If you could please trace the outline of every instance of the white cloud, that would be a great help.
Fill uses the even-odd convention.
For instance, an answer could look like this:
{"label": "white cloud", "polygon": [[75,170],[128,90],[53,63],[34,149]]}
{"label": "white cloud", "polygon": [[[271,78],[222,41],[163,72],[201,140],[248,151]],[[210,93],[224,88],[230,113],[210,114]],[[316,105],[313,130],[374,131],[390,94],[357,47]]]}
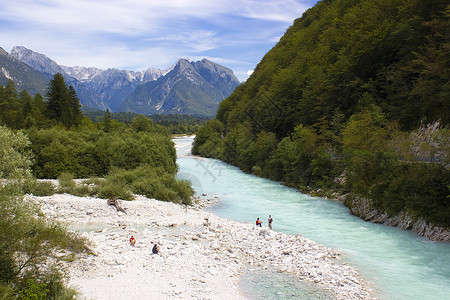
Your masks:
{"label": "white cloud", "polygon": [[253,74],[254,71],[252,70],[248,70],[246,74],[249,76]]}
{"label": "white cloud", "polygon": [[263,19],[265,20],[285,22],[289,23],[299,16],[303,11],[309,7],[308,5],[301,1],[289,0],[274,1],[272,0],[260,0],[256,1],[252,0],[240,0],[235,7],[239,10],[240,14],[249,18]]}
{"label": "white cloud", "polygon": [[102,68],[113,67],[119,68],[130,67],[142,69],[149,67],[168,67],[180,57],[213,57],[216,62],[230,62],[228,66],[241,75],[240,79],[246,76],[246,70],[254,68],[256,64],[292,23],[308,6],[301,0],[217,0],[213,1],[195,0],[129,0],[17,0],[0,2],[0,20],[2,27],[0,33],[1,47],[8,51],[15,45],[21,45],[46,55],[61,64],[91,66]]}
{"label": "white cloud", "polygon": [[60,28],[120,33],[155,32],[175,22],[189,18],[205,19],[215,23],[223,15],[238,15],[243,17],[290,23],[307,7],[299,1],[291,0],[281,0],[277,1],[267,0],[235,0],[223,1],[185,0],[136,0],[132,1],[106,0],[43,0],[39,1],[31,0],[17,0],[15,1],[7,1],[0,5],[0,18],[18,21],[31,24],[36,24],[42,27],[58,26]]}

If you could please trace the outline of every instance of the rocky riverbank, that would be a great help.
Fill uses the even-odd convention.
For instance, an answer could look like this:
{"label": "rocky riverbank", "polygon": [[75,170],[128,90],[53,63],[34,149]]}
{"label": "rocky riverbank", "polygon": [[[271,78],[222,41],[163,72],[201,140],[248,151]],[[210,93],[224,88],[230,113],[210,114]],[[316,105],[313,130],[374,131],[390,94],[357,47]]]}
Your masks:
{"label": "rocky riverbank", "polygon": [[369,200],[361,198],[353,197],[351,199],[347,198],[343,200],[345,205],[350,208],[350,209],[353,214],[366,221],[397,227],[403,230],[410,230],[417,234],[417,235],[426,237],[433,241],[439,241],[450,242],[450,230],[433,224],[428,223],[422,218],[416,218],[405,211],[395,216],[389,216],[386,212],[381,212],[373,206]]}
{"label": "rocky riverbank", "polygon": [[[300,235],[292,236],[257,227],[252,224],[235,222],[218,217],[201,209],[206,199],[201,199],[196,207],[187,207],[137,196],[136,201],[120,202],[126,213],[118,212],[103,199],[83,198],[64,194],[47,197],[28,197],[40,203],[45,215],[67,223],[70,228],[81,231],[92,243],[93,254],[86,254],[66,264],[67,271],[70,276],[70,284],[78,288],[85,299],[136,299],[143,298],[208,299],[245,299],[238,286],[241,274],[251,265],[272,268],[295,276],[300,280],[307,280],[326,290],[337,299],[371,299],[371,290],[353,267],[341,262],[342,253],[318,244]],[[150,253],[154,243],[160,244],[161,253],[157,255]],[[137,240],[136,247],[131,246],[128,241],[132,234]]]}
{"label": "rocky riverbank", "polygon": [[386,226],[397,227],[403,230],[410,230],[419,236],[423,236],[433,241],[440,242],[450,242],[450,229],[427,222],[423,217],[416,217],[407,212],[402,211],[400,214],[393,216],[379,210],[372,205],[369,199],[340,194],[333,191],[318,189],[308,188],[300,192],[316,197],[320,197],[329,200],[333,200],[341,202],[347,207],[349,208],[352,214],[366,221],[386,225]]}

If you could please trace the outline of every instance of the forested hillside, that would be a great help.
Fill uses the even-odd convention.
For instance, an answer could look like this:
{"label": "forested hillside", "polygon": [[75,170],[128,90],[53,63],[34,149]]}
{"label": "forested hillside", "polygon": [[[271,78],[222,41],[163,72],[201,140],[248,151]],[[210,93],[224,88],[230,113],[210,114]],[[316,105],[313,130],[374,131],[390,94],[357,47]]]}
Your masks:
{"label": "forested hillside", "polygon": [[289,28],[276,46],[261,60],[251,77],[220,105],[216,118],[198,131],[193,148],[195,154],[218,158],[238,166],[245,171],[280,181],[309,193],[336,198],[340,195],[346,195],[345,202],[356,214],[359,210],[356,206],[360,199],[368,200],[370,208],[389,215],[406,214],[415,218],[450,227],[449,169],[450,75],[450,6],[448,1],[414,0],[323,0],[307,11]]}

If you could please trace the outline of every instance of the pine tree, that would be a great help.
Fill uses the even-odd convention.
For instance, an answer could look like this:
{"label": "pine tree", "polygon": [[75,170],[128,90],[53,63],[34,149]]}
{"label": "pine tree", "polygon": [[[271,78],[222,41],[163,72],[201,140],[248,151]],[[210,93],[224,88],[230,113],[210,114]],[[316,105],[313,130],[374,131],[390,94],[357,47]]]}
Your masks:
{"label": "pine tree", "polygon": [[38,126],[41,126],[47,121],[46,116],[46,104],[43,98],[39,93],[34,97],[34,101],[32,103],[32,114],[37,123]]}
{"label": "pine tree", "polygon": [[14,82],[11,80],[9,80],[5,88],[3,89],[2,96],[0,99],[0,125],[15,126],[15,122],[17,117],[18,110],[20,110],[20,103],[18,97],[16,88]]}
{"label": "pine tree", "polygon": [[72,125],[77,126],[80,124],[83,117],[81,110],[81,105],[78,97],[73,87],[69,85],[69,93],[71,108],[72,121]]}
{"label": "pine tree", "polygon": [[[32,125],[36,122],[30,119],[33,119],[32,114],[32,104],[33,98],[28,94],[26,90],[24,90],[20,93],[19,98],[19,100],[21,104],[21,109],[20,113],[17,114],[16,121],[16,128],[24,128],[24,127],[28,128],[32,126]],[[25,119],[27,124],[25,124]]]}
{"label": "pine tree", "polygon": [[5,87],[1,86],[0,87],[0,126],[5,124],[4,119],[4,108],[6,104],[6,100],[5,102],[6,96],[5,96],[6,94]]}
{"label": "pine tree", "polygon": [[103,124],[104,125],[103,130],[103,131],[108,132],[111,130],[111,114],[108,108],[105,113]]}
{"label": "pine tree", "polygon": [[68,128],[74,125],[77,126],[80,124],[82,118],[80,102],[73,87],[67,87],[63,76],[59,73],[56,73],[50,82],[50,86],[47,95],[48,99],[47,106],[47,115],[49,118],[61,123],[67,128]]}
{"label": "pine tree", "polygon": [[68,111],[70,108],[69,102],[68,91],[64,79],[61,73],[56,73],[50,83],[50,85],[47,94],[48,99],[47,102],[47,115],[50,119],[63,123],[67,127],[71,127],[68,123],[70,113]]}
{"label": "pine tree", "polygon": [[23,90],[19,95],[20,101],[22,104],[22,111],[23,117],[27,117],[28,115],[32,113],[32,106],[33,98],[25,91],[27,90]]}

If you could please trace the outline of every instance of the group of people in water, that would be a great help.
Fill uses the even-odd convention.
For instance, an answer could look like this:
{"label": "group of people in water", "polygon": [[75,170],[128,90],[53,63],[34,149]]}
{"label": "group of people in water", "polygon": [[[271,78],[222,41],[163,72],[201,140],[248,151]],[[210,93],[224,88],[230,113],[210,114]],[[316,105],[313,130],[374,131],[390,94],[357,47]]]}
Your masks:
{"label": "group of people in water", "polygon": [[[152,249],[152,253],[154,254],[158,254],[160,250],[159,245],[155,243]],[[136,240],[134,236],[131,236],[131,238],[129,240],[131,246],[134,247],[135,247],[136,243]]]}
{"label": "group of people in water", "polygon": [[[271,215],[269,215],[268,220],[268,226],[271,230],[272,229],[273,217],[272,219]],[[257,218],[256,222],[256,226],[262,227],[262,223],[264,223],[259,219],[261,218]]]}

